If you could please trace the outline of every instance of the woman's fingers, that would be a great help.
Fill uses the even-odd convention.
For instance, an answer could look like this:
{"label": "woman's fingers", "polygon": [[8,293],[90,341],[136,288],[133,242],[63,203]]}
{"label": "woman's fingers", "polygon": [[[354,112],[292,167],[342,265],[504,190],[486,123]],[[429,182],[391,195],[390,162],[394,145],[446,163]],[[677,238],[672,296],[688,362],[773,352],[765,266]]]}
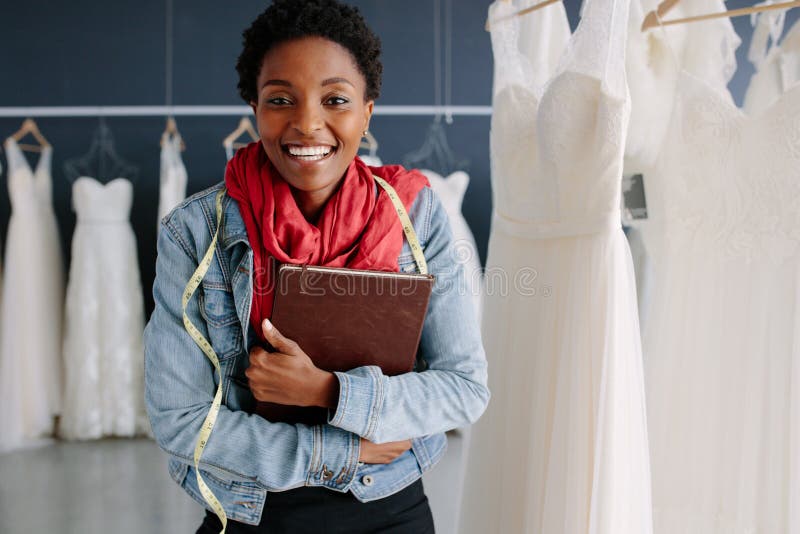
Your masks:
{"label": "woman's fingers", "polygon": [[410,449],[412,444],[410,440],[405,440],[380,444],[375,444],[363,438],[362,437],[361,442],[359,461],[367,463],[378,463],[383,464],[390,463],[405,452]]}
{"label": "woman's fingers", "polygon": [[288,354],[294,354],[298,347],[297,343],[287,338],[280,333],[268,319],[264,319],[262,323],[262,330],[266,339],[277,352]]}

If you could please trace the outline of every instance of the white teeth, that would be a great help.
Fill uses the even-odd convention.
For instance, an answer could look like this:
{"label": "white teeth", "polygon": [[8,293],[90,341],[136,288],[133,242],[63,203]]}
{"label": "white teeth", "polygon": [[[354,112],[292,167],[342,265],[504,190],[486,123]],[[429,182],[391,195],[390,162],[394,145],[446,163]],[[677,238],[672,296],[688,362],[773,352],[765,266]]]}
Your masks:
{"label": "white teeth", "polygon": [[288,148],[289,153],[294,156],[325,156],[331,152],[332,147],[328,146],[297,146],[289,145]]}

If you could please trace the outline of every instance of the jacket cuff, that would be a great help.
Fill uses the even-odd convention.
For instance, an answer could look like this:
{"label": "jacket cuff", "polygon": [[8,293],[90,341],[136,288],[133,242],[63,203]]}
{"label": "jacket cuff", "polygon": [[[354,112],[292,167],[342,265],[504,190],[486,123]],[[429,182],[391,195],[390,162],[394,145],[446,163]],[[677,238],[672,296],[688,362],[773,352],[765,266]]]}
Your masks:
{"label": "jacket cuff", "polygon": [[311,462],[308,471],[307,486],[323,486],[343,492],[347,491],[351,482],[355,478],[360,454],[360,437],[350,432],[328,425],[317,425],[313,428],[313,445]]}
{"label": "jacket cuff", "polygon": [[363,366],[347,372],[334,372],[339,380],[339,397],[336,411],[329,418],[329,424],[356,434],[372,441],[377,427],[379,413],[383,403],[385,394],[385,377],[378,366]]}

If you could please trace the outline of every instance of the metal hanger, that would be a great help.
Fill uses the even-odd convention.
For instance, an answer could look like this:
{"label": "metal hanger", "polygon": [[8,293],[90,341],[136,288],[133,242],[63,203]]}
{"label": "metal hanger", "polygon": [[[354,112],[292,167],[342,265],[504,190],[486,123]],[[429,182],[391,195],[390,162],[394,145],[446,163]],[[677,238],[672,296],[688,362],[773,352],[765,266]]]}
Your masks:
{"label": "metal hanger", "polygon": [[99,181],[104,183],[116,178],[125,178],[134,183],[138,175],[138,167],[125,160],[117,154],[114,144],[113,136],[103,117],[101,115],[98,126],[93,135],[92,141],[88,152],[82,156],[67,160],[64,164],[64,172],[70,183],[82,176],[92,177]]}
{"label": "metal hanger", "polygon": [[443,176],[447,176],[458,170],[467,171],[470,163],[468,159],[457,156],[452,150],[449,145],[444,128],[440,120],[434,120],[430,126],[425,141],[420,148],[404,156],[403,165],[408,168],[424,168],[432,170]]}
{"label": "metal hanger", "polygon": [[[442,121],[442,115],[437,113],[428,129],[427,134],[422,146],[416,150],[404,156],[403,165],[408,168],[422,168],[429,169],[443,176],[447,176],[458,170],[468,170],[470,160],[461,158],[454,153],[450,147]],[[444,69],[442,69],[441,51],[442,31],[442,6],[440,0],[435,0],[433,16],[434,24],[434,40],[433,45],[434,67],[434,98],[436,106],[440,107],[444,95],[445,110],[450,107],[452,88],[452,0],[445,0],[444,9]],[[452,123],[452,114],[445,112],[445,119],[447,123]],[[444,88],[441,84],[442,72],[444,72]]]}

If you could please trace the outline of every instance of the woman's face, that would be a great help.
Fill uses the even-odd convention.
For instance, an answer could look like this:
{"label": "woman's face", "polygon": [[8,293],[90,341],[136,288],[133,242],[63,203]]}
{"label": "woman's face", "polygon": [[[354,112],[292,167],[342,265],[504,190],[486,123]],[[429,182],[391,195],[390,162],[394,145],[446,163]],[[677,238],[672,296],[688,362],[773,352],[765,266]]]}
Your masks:
{"label": "woman's face", "polygon": [[336,43],[320,37],[306,37],[277,45],[265,55],[258,80],[258,102],[252,102],[262,143],[269,158],[283,178],[292,186],[302,192],[325,196],[333,191],[357,153],[363,132],[367,129],[375,101],[365,101],[365,80],[348,50]]}

